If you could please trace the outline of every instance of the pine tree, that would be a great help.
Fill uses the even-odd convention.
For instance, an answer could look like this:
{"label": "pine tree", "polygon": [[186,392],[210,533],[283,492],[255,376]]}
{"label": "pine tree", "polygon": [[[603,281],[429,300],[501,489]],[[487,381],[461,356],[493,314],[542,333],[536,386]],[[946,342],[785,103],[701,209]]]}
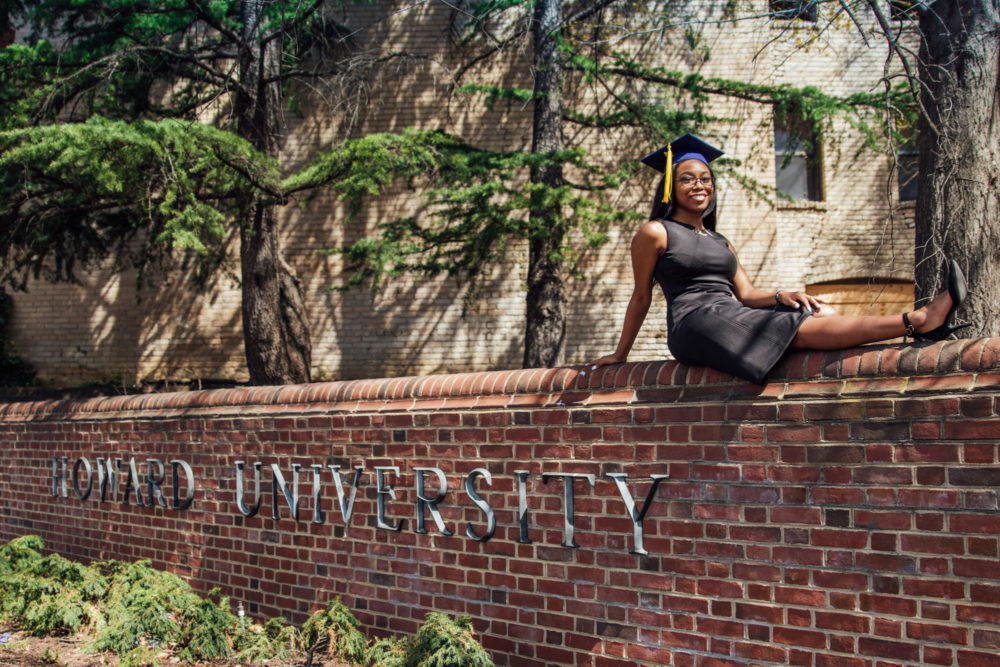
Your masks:
{"label": "pine tree", "polygon": [[0,233],[2,240],[0,279],[23,288],[29,275],[68,280],[110,258],[112,270],[138,269],[140,277],[158,260],[176,259],[178,252],[197,255],[201,280],[224,263],[231,231],[239,232],[243,326],[250,381],[257,384],[309,381],[311,345],[305,307],[297,279],[284,258],[275,223],[275,208],[321,183],[298,179],[287,189],[282,186],[278,163],[279,109],[301,80],[328,84],[339,77],[364,80],[366,63],[341,27],[330,19],[325,0],[93,0],[42,0],[25,4],[11,0],[0,5],[4,25],[20,25],[24,43],[0,49],[0,103],[6,112],[0,120]]}

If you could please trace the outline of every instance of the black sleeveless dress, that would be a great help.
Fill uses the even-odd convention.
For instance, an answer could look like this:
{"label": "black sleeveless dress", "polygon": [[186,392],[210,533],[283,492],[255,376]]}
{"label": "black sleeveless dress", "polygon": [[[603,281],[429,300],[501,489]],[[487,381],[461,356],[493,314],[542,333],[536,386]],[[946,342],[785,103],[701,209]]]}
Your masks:
{"label": "black sleeveless dress", "polygon": [[688,365],[707,366],[762,385],[768,373],[788,348],[802,323],[810,314],[803,308],[748,308],[735,298],[733,281],[738,264],[724,236],[714,232],[697,230],[692,226],[671,220],[660,220],[668,233],[668,248],[658,259],[653,273],[667,300],[668,347],[677,360]]}

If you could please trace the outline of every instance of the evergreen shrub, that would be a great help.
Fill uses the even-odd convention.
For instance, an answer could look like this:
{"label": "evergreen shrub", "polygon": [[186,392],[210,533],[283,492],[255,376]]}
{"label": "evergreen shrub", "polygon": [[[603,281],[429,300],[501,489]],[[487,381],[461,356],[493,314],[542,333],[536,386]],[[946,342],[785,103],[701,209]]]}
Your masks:
{"label": "evergreen shrub", "polygon": [[119,655],[119,667],[155,667],[166,654],[191,663],[233,657],[242,663],[260,664],[272,659],[286,659],[301,651],[306,651],[306,666],[312,665],[314,656],[329,656],[359,667],[493,667],[491,659],[474,637],[472,624],[467,616],[454,620],[444,614],[432,612],[412,640],[384,638],[370,643],[360,631],[360,623],[338,598],[308,619],[299,631],[279,617],[260,625],[231,614],[229,600],[214,589],[203,599],[174,574],[153,569],[147,560],[129,564],[113,561],[83,566],[55,554],[43,556],[44,541],[36,535],[19,537],[0,547],[0,618],[31,635],[86,633],[93,637],[83,648],[89,652],[107,651]]}

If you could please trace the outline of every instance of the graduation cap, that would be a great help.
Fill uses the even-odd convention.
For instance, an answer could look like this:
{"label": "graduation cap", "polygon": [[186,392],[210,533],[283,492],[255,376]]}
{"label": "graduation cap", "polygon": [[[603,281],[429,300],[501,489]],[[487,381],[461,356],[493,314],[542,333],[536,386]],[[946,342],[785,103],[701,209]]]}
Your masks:
{"label": "graduation cap", "polygon": [[666,203],[670,200],[672,189],[673,166],[683,161],[691,159],[697,159],[707,165],[725,153],[692,134],[688,133],[674,140],[663,147],[641,159],[642,163],[665,175],[663,202]]}

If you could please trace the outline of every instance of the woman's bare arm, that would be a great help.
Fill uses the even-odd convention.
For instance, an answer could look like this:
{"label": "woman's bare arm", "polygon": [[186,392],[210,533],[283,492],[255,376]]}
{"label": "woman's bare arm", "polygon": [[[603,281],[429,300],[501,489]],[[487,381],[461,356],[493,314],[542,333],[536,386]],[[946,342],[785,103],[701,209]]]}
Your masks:
{"label": "woman's bare arm", "polygon": [[[805,307],[811,312],[818,312],[826,302],[804,292],[792,291],[780,291],[762,290],[754,287],[737,256],[737,270],[733,280],[735,297],[747,307],[756,308],[762,308],[771,307],[778,303],[794,308]],[[735,251],[730,244],[730,249],[736,257]]]}
{"label": "woman's bare arm", "polygon": [[624,362],[627,358],[650,307],[652,296],[653,277],[655,266],[660,254],[666,250],[668,242],[666,230],[659,221],[650,221],[640,228],[633,238],[631,246],[631,257],[634,282],[633,291],[626,312],[621,335],[615,352],[589,363],[594,368],[605,365]]}

